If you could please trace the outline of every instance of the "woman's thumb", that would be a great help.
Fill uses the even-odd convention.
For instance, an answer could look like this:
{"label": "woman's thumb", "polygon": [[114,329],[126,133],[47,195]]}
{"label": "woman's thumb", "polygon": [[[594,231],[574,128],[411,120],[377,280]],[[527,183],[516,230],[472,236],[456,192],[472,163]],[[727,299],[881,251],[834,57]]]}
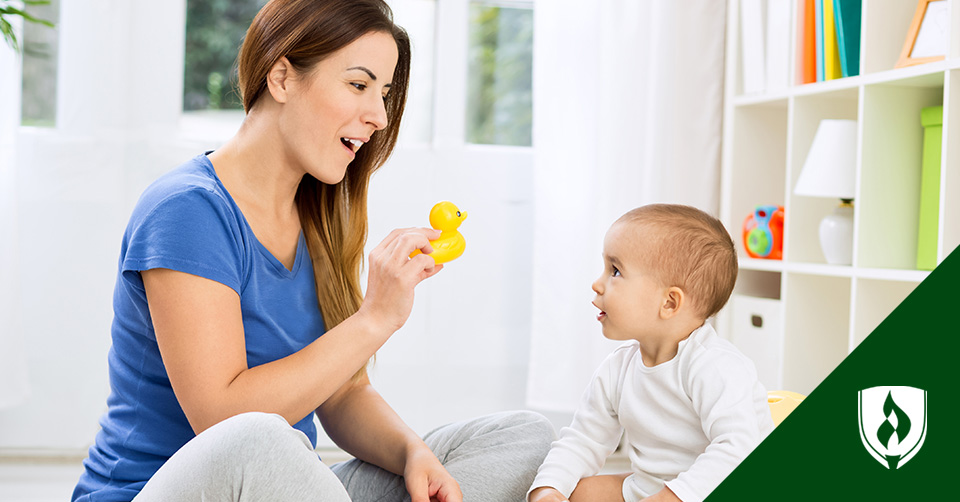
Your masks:
{"label": "woman's thumb", "polygon": [[407,489],[411,498],[411,502],[430,502],[426,480],[421,478],[422,479],[408,480],[407,485]]}

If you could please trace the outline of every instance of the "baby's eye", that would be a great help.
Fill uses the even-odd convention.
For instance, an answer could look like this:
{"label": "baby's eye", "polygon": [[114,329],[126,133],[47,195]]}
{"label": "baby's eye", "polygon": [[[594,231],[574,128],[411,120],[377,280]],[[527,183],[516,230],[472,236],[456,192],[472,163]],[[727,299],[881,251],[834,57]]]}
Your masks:
{"label": "baby's eye", "polygon": [[612,267],[612,276],[617,277],[618,277],[621,275],[619,270],[615,267]]}

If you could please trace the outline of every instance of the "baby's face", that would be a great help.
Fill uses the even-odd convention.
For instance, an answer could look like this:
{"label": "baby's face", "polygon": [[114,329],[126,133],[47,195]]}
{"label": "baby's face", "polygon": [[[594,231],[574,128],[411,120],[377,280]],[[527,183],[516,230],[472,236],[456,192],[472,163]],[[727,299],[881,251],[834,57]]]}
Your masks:
{"label": "baby's face", "polygon": [[648,271],[643,255],[653,247],[646,238],[648,230],[638,227],[635,223],[619,222],[613,225],[606,234],[603,253],[604,269],[602,275],[591,285],[596,295],[593,304],[601,310],[597,317],[602,326],[604,337],[614,340],[640,340],[657,334],[656,322],[659,318],[659,309],[667,288],[661,287],[655,276]]}

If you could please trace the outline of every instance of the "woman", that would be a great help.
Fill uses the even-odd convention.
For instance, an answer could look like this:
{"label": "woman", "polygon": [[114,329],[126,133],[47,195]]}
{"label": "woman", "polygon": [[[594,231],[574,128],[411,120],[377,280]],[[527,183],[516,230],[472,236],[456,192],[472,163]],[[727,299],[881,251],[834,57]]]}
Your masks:
{"label": "woman", "polygon": [[[239,54],[239,83],[247,116],[237,134],[218,151],[198,156],[151,185],[138,202],[124,236],[114,300],[115,313],[109,362],[112,393],[99,432],[73,496],[74,501],[319,500],[326,501],[403,500],[408,494],[414,502],[521,501],[553,437],[553,429],[543,418],[531,413],[504,413],[444,427],[421,439],[409,429],[370,385],[364,365],[410,315],[416,285],[443,269],[428,256],[437,231],[420,228],[394,230],[370,253],[366,297],[360,295],[359,278],[367,227],[366,201],[369,176],[388,158],[394,146],[406,97],[410,55],[408,39],[382,0],[272,0],[254,19]],[[327,468],[316,458],[314,412],[332,440],[357,459]],[[425,253],[409,259],[414,249]]]}

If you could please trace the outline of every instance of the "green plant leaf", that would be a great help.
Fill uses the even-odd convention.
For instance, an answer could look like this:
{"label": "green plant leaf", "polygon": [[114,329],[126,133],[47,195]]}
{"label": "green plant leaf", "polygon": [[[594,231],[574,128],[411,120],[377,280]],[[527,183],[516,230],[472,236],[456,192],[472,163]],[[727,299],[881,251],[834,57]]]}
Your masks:
{"label": "green plant leaf", "polygon": [[[7,45],[19,53],[21,49],[12,25],[7,19],[14,16],[19,16],[27,22],[37,23],[51,28],[55,27],[54,23],[48,20],[37,18],[24,10],[13,6],[13,2],[9,0],[0,0],[0,30]],[[25,6],[28,5],[46,5],[51,2],[48,0],[21,0],[16,4]]]}
{"label": "green plant leaf", "polygon": [[0,16],[0,32],[2,32],[4,38],[9,47],[11,47],[14,51],[19,52],[20,50],[16,35],[11,24],[7,20]]}
{"label": "green plant leaf", "polygon": [[21,9],[10,7],[5,8],[5,14],[19,15],[25,20],[31,22],[42,24],[52,27],[54,26],[50,21],[41,19],[34,16]]}

